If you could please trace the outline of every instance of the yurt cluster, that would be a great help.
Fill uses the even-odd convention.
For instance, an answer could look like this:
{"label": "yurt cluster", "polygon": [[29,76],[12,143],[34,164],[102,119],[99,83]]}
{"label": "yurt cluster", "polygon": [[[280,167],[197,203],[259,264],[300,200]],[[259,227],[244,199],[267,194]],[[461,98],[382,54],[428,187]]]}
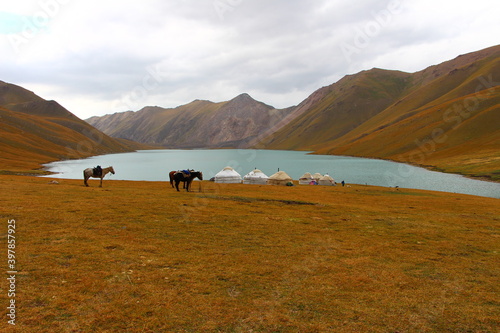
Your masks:
{"label": "yurt cluster", "polygon": [[[293,180],[285,171],[279,171],[270,176],[268,176],[258,169],[255,169],[251,171],[243,177],[235,170],[231,167],[227,166],[217,173],[213,179],[214,183],[241,183],[246,184],[269,185],[278,185],[293,186]],[[319,185],[334,186],[336,184],[333,178],[327,174],[323,175],[319,173],[312,174],[307,171],[303,176],[299,178],[299,185]]]}

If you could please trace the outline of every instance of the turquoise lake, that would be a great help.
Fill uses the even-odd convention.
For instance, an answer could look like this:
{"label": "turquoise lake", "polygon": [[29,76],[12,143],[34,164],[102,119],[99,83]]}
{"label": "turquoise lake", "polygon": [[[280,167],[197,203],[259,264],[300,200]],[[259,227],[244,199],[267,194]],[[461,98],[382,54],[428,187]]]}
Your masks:
{"label": "turquoise lake", "polygon": [[457,175],[435,172],[405,164],[382,160],[341,156],[321,155],[312,155],[307,152],[295,151],[231,149],[200,150],[142,150],[137,152],[103,155],[84,159],[53,162],[45,165],[46,169],[57,174],[49,177],[72,179],[83,179],[82,173],[85,168],[101,165],[102,167],[113,166],[117,174],[106,176],[106,179],[145,181],[167,181],[169,171],[189,168],[202,171],[207,181],[226,166],[230,166],[243,176],[255,168],[259,169],[269,176],[279,170],[284,171],[296,180],[306,172],[328,174],[334,178],[337,183],[344,181],[348,184],[362,184],[392,187],[421,189],[469,194],[496,198],[500,198],[500,184],[496,183],[476,180]]}

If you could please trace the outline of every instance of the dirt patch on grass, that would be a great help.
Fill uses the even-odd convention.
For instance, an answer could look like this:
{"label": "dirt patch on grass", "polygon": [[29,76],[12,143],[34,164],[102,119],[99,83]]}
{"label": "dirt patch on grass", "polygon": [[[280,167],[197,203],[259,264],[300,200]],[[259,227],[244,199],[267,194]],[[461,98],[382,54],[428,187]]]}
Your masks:
{"label": "dirt patch on grass", "polygon": [[228,197],[223,196],[207,195],[202,195],[201,198],[206,198],[220,200],[226,200],[238,202],[244,202],[251,203],[258,202],[271,203],[291,205],[317,205],[317,203],[301,201],[294,200],[274,199],[259,198],[245,197],[234,196]]}

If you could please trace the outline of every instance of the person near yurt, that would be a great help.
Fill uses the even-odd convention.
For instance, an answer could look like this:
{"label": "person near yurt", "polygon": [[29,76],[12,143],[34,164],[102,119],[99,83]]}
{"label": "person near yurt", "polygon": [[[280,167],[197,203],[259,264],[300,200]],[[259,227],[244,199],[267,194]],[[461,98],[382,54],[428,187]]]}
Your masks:
{"label": "person near yurt", "polygon": [[318,183],[319,185],[334,186],[335,184],[335,182],[333,178],[327,174],[324,175],[324,176],[319,179]]}
{"label": "person near yurt", "polygon": [[253,170],[243,177],[243,183],[246,184],[256,184],[263,185],[267,184],[267,179],[270,178],[261,171],[262,170],[256,169],[254,170]]}
{"label": "person near yurt", "polygon": [[311,174],[312,173],[307,172],[299,178],[299,185],[310,185],[311,183],[314,179]]}
{"label": "person near yurt", "polygon": [[278,185],[293,186],[293,179],[287,174],[283,171],[279,171],[274,174],[268,178],[267,183],[269,185]]}
{"label": "person near yurt", "polygon": [[227,166],[215,175],[214,179],[215,183],[241,183],[242,178],[240,177],[242,176],[231,167]]}

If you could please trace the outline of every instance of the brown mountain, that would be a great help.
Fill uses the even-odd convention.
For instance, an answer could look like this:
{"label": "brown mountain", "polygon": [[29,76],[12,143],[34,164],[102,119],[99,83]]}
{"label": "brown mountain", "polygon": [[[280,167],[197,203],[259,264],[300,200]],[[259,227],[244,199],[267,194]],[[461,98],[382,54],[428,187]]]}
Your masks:
{"label": "brown mountain", "polygon": [[214,103],[209,101],[199,100],[171,109],[156,107],[146,107],[136,112],[126,112],[90,118],[85,121],[107,134],[114,137],[127,139],[143,143],[152,144],[175,148],[212,147],[248,147],[250,142],[266,131],[279,125],[280,121],[292,112],[293,108],[279,110],[256,100],[244,93],[226,102]]}
{"label": "brown mountain", "polygon": [[0,81],[0,118],[1,122],[0,137],[0,171],[16,172],[39,168],[40,164],[55,160],[87,157],[93,155],[119,152],[132,151],[140,147],[132,142],[120,141],[112,138],[97,130],[76,116],[54,101],[46,101],[32,92],[18,86]]}
{"label": "brown mountain", "polygon": [[348,76],[334,84],[320,89],[303,102],[306,106],[296,118],[278,131],[263,139],[257,146],[274,149],[289,149],[312,150],[320,153],[384,158],[431,167],[445,171],[500,179],[500,72],[500,45],[465,55],[415,73],[408,73],[375,69]]}

